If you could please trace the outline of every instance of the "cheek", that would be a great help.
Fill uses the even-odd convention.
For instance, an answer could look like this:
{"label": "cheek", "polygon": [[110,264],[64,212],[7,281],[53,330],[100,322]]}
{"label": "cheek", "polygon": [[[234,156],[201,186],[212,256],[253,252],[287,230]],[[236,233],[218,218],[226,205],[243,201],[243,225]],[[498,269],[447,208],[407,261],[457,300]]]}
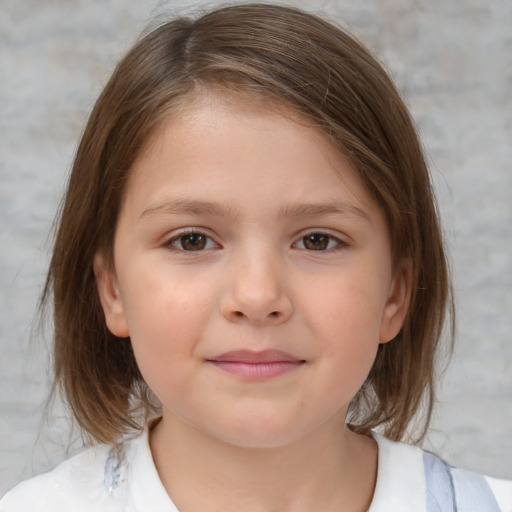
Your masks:
{"label": "cheek", "polygon": [[167,331],[173,325],[172,332],[182,329],[192,329],[205,315],[214,298],[215,290],[211,283],[199,275],[192,276],[184,272],[172,271],[164,258],[156,259],[148,259],[147,263],[143,262],[125,273],[127,278],[120,277],[120,281],[123,285],[121,290],[130,332],[138,326],[157,330],[161,328]]}
{"label": "cheek", "polygon": [[352,395],[356,393],[365,380],[373,364],[379,346],[380,322],[385,301],[383,293],[370,285],[374,280],[364,279],[364,275],[351,274],[345,278],[341,276],[331,282],[329,287],[310,295],[305,306],[309,308],[310,328],[315,335],[319,350],[326,366],[326,373],[333,382],[337,389],[345,389]]}
{"label": "cheek", "polygon": [[333,282],[327,291],[318,290],[316,294],[310,295],[305,305],[310,311],[309,317],[313,325],[314,330],[322,333],[321,339],[328,341],[329,350],[335,350],[336,341],[362,347],[379,342],[380,320],[383,312],[385,301],[382,294],[371,291],[362,283],[352,278],[349,280]]}
{"label": "cheek", "polygon": [[213,291],[207,283],[188,279],[178,275],[172,275],[155,265],[146,265],[142,268],[130,273],[131,278],[122,280],[122,274],[119,281],[123,283],[122,292],[123,302],[131,340],[136,359],[142,374],[150,380],[150,375],[161,373],[171,378],[175,373],[174,369],[189,364],[207,325],[214,300]]}

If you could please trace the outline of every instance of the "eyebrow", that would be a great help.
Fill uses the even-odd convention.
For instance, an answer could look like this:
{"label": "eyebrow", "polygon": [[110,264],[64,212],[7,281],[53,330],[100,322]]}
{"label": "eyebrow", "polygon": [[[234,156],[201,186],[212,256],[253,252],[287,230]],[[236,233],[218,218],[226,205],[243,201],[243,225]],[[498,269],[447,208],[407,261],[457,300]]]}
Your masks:
{"label": "eyebrow", "polygon": [[221,203],[210,202],[187,199],[175,199],[171,200],[165,200],[154,204],[145,209],[140,216],[140,218],[156,214],[164,213],[180,215],[202,215],[225,216],[229,216],[234,214],[233,208],[227,206]]}
{"label": "eyebrow", "polygon": [[359,217],[369,222],[371,222],[370,216],[365,209],[350,203],[342,202],[330,202],[326,203],[306,203],[286,206],[281,209],[280,214],[285,217],[301,217],[327,215],[331,214],[336,215],[349,215]]}
{"label": "eyebrow", "polygon": [[[234,208],[221,203],[202,201],[182,198],[180,199],[164,200],[151,205],[144,210],[140,216],[140,218],[157,214],[192,215],[209,215],[222,217],[237,216],[237,212]],[[311,217],[323,215],[347,215],[359,217],[371,223],[369,214],[365,209],[350,203],[342,202],[328,202],[326,203],[306,203],[287,205],[283,206],[279,211],[279,215],[283,217]]]}

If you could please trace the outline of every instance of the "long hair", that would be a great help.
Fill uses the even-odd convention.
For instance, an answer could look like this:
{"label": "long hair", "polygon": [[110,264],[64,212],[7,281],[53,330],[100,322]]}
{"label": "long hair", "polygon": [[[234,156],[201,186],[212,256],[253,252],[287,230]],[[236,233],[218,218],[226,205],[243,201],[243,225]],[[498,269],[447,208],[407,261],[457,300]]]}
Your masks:
{"label": "long hair", "polygon": [[182,18],[169,21],[143,37],[120,62],[93,109],[79,145],[60,214],[53,253],[43,297],[43,305],[53,298],[55,338],[54,360],[55,374],[54,390],[62,391],[79,425],[94,441],[113,442],[128,430],[141,427],[141,414],[155,405],[137,367],[129,340],[118,339],[108,331],[98,296],[93,269],[93,256],[101,249],[109,265],[113,265],[112,248],[121,201],[131,166],[161,121],[179,111],[179,105],[207,88],[258,100],[296,114],[320,130],[349,159],[363,183],[385,213],[391,236],[394,262],[413,261],[411,304],[403,328],[394,340],[381,346],[368,378],[350,405],[350,426],[356,432],[367,433],[378,427],[392,440],[402,439],[412,421],[420,412],[418,440],[426,432],[434,404],[436,355],[447,311],[453,311],[450,280],[432,186],[422,150],[412,120],[392,81],[370,52],[345,31],[320,18],[294,8],[263,4],[249,4],[216,9],[195,19]]}

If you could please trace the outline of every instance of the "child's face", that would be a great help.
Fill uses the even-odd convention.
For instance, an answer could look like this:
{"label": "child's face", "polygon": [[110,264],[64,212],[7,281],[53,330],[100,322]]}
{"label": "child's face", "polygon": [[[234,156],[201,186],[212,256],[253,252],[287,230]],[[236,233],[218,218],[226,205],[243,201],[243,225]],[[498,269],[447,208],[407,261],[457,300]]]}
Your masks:
{"label": "child's face", "polygon": [[115,274],[104,267],[100,254],[94,261],[100,293],[109,329],[118,336],[129,336],[143,377],[163,405],[163,421],[175,421],[222,440],[245,446],[279,446],[299,439],[329,425],[343,424],[349,403],[367,377],[380,342],[387,342],[399,332],[406,311],[407,293],[403,278],[393,275],[389,234],[383,214],[369,195],[348,162],[334,150],[320,132],[272,112],[242,104],[233,105],[214,97],[191,103],[184,113],[169,119],[134,165],[121,210],[114,243]]}

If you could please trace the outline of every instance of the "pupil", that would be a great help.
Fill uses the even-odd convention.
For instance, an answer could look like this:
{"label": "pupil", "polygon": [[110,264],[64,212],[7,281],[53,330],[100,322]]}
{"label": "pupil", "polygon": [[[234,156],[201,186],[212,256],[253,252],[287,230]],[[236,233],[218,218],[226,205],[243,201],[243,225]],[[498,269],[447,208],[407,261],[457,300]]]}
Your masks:
{"label": "pupil", "polygon": [[206,242],[206,236],[196,233],[186,235],[181,238],[181,245],[183,249],[191,251],[195,251],[204,249]]}
{"label": "pupil", "polygon": [[327,248],[329,241],[329,236],[321,234],[313,234],[307,236],[303,239],[305,247],[312,250],[323,250]]}

